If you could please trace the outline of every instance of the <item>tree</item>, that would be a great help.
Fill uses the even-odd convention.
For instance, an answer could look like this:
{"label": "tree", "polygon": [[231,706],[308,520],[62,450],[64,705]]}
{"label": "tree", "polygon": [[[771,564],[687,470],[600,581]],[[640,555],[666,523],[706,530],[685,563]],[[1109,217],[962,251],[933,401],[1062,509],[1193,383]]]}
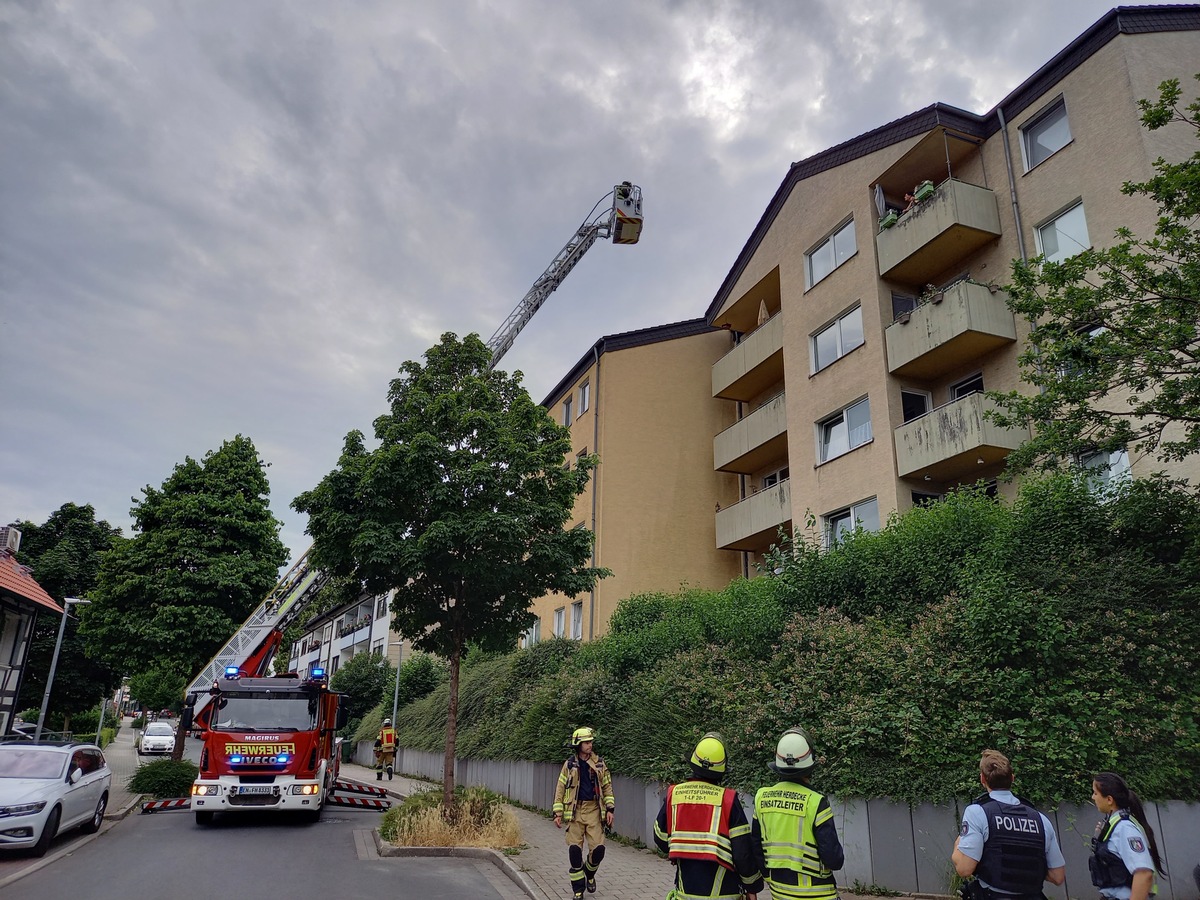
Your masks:
{"label": "tree", "polygon": [[198,461],[189,457],[176,467],[159,491],[147,486],[131,511],[137,535],[106,554],[79,629],[91,653],[123,671],[134,674],[168,670],[190,677],[220,648],[276,583],[278,570],[286,559],[286,549],[278,537],[279,525],[268,507],[269,486],[265,471],[251,440],[239,435]]}
{"label": "tree", "polygon": [[[1038,389],[1034,394],[993,394],[1001,409],[990,415],[1002,425],[1034,426],[1034,437],[1007,458],[1010,471],[1057,467],[1093,453],[1135,448],[1166,460],[1178,460],[1200,450],[1200,235],[1200,154],[1199,150],[1183,162],[1169,163],[1160,157],[1153,165],[1157,174],[1144,183],[1124,183],[1123,194],[1152,199],[1159,211],[1153,238],[1136,237],[1128,227],[1117,230],[1115,244],[1105,249],[1087,249],[1064,261],[1013,261],[1013,284],[1006,286],[1011,310],[1035,323],[1026,349],[1019,358],[1024,380]],[[1143,126],[1152,131],[1171,125],[1191,127],[1200,137],[1200,99],[1182,107],[1179,80],[1162,82],[1158,101],[1139,100]]]}
{"label": "tree", "polygon": [[[120,529],[96,520],[93,506],[65,503],[40,526],[26,520],[16,524],[23,535],[18,560],[31,568],[39,584],[54,598],[83,597],[95,586],[103,555],[122,540]],[[48,707],[63,714],[65,723],[69,725],[71,714],[90,708],[120,683],[122,673],[90,656],[77,632],[78,619],[68,617]],[[40,614],[36,622],[17,708],[40,708],[62,618],[51,614]]]}
{"label": "tree", "polygon": [[178,709],[182,696],[187,684],[187,676],[178,671],[167,668],[154,668],[130,677],[129,686],[131,697],[139,702],[145,711],[155,714],[164,709]]}
{"label": "tree", "polygon": [[[394,699],[398,708],[428,695],[446,680],[445,665],[437,658],[425,653],[417,653],[401,664],[398,670],[389,670],[383,689],[381,700],[390,714],[391,705]],[[397,691],[395,680],[397,676],[401,680]]]}
{"label": "tree", "polygon": [[358,653],[339,668],[330,681],[330,688],[346,695],[349,719],[358,719],[380,703],[384,686],[392,669],[389,662],[381,655],[369,653]]}
{"label": "tree", "polygon": [[590,531],[565,527],[595,463],[592,457],[569,469],[563,463],[571,449],[568,429],[556,425],[520,384],[523,377],[489,369],[491,353],[476,334],[461,340],[449,332],[425,354],[425,364],[405,361],[387,393],[391,410],[373,423],[378,449],[367,450],[361,431],[349,432],[337,468],[292,503],[296,511],[308,513],[314,563],[333,574],[352,577],[376,594],[393,590],[393,627],[418,649],[447,658],[450,680],[444,770],[444,809],[452,810],[453,774],[460,666],[467,644],[508,650],[533,619],[528,607],[533,599],[553,591],[572,596],[590,589],[603,571],[589,566],[593,537]]}

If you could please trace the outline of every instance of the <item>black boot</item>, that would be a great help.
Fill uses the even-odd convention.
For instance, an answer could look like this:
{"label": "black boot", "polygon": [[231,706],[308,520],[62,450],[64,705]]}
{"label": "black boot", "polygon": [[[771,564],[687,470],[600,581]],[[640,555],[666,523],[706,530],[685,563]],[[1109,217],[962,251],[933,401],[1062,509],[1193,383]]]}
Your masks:
{"label": "black boot", "polygon": [[377,771],[377,780],[382,780],[383,776],[383,775],[382,771]]}
{"label": "black boot", "polygon": [[388,780],[393,780],[393,766],[389,765],[386,770]]}
{"label": "black boot", "polygon": [[585,883],[585,878],[583,870],[573,868],[569,871],[573,896],[573,900],[580,900],[584,897]]}

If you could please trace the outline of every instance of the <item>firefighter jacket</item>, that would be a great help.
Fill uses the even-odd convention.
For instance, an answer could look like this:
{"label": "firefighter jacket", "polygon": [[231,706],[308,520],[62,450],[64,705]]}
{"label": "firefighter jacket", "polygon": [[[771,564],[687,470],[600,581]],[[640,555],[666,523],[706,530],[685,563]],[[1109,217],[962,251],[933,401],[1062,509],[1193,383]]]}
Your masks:
{"label": "firefighter jacket", "polygon": [[565,823],[572,821],[578,806],[581,780],[586,777],[591,780],[592,794],[605,810],[612,811],[615,807],[615,801],[612,790],[611,776],[602,758],[593,754],[586,760],[582,760],[578,754],[573,754],[564,763],[559,777],[552,809],[555,814],[561,814]]}
{"label": "firefighter jacket", "polygon": [[755,796],[752,836],[761,856],[762,869],[774,900],[832,900],[838,896],[833,872],[844,864],[844,855],[833,821],[833,813],[825,796],[798,782],[784,781],[773,786],[761,788]]}
{"label": "firefighter jacket", "polygon": [[383,752],[393,752],[396,746],[395,729],[391,727],[383,727],[380,731],[377,739],[375,743],[375,747]]}
{"label": "firefighter jacket", "polygon": [[674,897],[680,900],[698,900],[702,898],[735,898],[742,892],[756,893],[762,889],[763,883],[750,836],[750,826],[736,791],[703,780],[691,780],[669,787],[655,823],[654,834],[655,844],[677,865]]}

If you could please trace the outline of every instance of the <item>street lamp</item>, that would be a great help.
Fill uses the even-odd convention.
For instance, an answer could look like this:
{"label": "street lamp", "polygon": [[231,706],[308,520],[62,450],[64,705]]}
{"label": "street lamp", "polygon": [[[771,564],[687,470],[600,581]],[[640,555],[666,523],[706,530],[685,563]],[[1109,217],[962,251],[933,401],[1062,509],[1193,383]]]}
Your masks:
{"label": "street lamp", "polygon": [[70,605],[83,605],[90,604],[90,600],[74,598],[64,598],[63,613],[58,634],[37,723],[34,738],[35,742],[40,741],[53,683],[69,610]]}
{"label": "street lamp", "polygon": [[392,713],[391,721],[395,727],[397,713],[400,675],[400,666],[402,659],[402,650],[404,642],[390,642],[389,646],[396,646],[401,648],[398,654],[395,679]]}

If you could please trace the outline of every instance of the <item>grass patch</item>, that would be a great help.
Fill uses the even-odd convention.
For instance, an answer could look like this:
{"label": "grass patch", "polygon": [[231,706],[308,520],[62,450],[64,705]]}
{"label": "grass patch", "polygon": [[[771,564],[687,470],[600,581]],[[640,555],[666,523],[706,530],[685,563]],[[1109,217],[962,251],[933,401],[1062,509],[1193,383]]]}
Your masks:
{"label": "grass patch", "polygon": [[850,889],[850,893],[861,895],[888,897],[902,896],[902,892],[890,889],[873,883],[868,885],[857,879],[855,879]]}
{"label": "grass patch", "polygon": [[412,795],[386,813],[379,828],[380,836],[388,842],[404,846],[437,846],[484,847],[496,849],[516,848],[522,845],[519,823],[503,796],[480,786],[455,790],[456,819],[453,823],[447,820],[442,803],[442,791],[438,788]]}

